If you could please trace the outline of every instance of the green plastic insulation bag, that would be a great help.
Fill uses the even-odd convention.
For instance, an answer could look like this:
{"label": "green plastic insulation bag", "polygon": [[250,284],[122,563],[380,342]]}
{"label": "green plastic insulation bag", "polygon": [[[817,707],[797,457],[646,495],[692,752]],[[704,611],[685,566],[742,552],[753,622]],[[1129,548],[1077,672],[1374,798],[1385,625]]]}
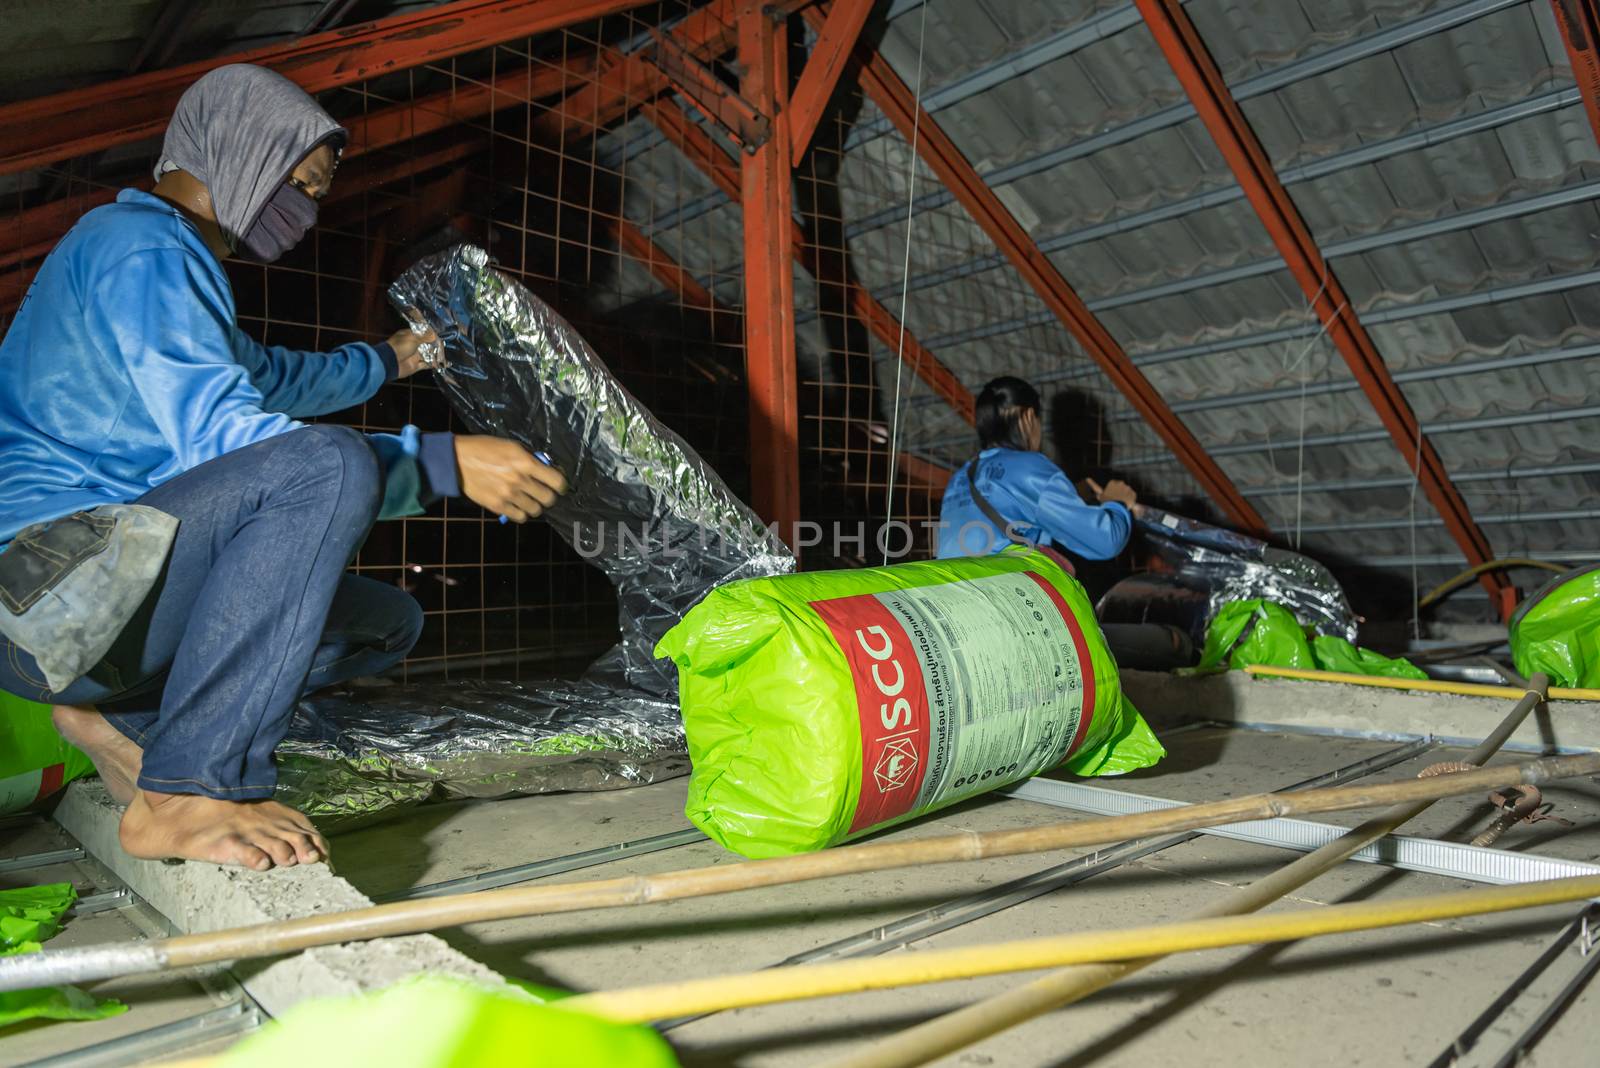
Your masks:
{"label": "green plastic insulation bag", "polygon": [[1557,576],[1519,606],[1510,623],[1510,643],[1516,670],[1526,678],[1536,672],[1546,672],[1553,685],[1574,688],[1600,688],[1600,564],[1593,564]]}
{"label": "green plastic insulation bag", "polygon": [[75,778],[95,771],[87,756],[64,740],[52,725],[50,706],[27,701],[0,690],[0,815],[20,811],[55,792]]}
{"label": "green plastic insulation bag", "polygon": [[307,1001],[295,1006],[217,1059],[221,1068],[275,1068],[296,1063],[320,1065],[381,1065],[385,1068],[486,1068],[490,1066],[537,1065],[541,1068],[675,1068],[679,1063],[664,1039],[648,1026],[619,1023],[541,1003],[541,998],[510,988],[488,989],[463,979],[436,975],[416,977],[372,994]]}
{"label": "green plastic insulation bag", "polygon": [[1404,659],[1390,658],[1336,636],[1311,635],[1287,607],[1264,599],[1243,599],[1224,606],[1208,626],[1204,650],[1197,670],[1204,671],[1222,667],[1240,669],[1253,664],[1422,680],[1428,678],[1427,674]]}
{"label": "green plastic insulation bag", "polygon": [[1219,667],[1242,668],[1253,663],[1312,670],[1318,668],[1303,628],[1291,611],[1277,603],[1260,599],[1232,601],[1219,611],[1208,626],[1204,648],[1197,669],[1203,671]]}
{"label": "green plastic insulation bag", "polygon": [[1115,774],[1155,764],[1165,752],[1121,691],[1118,672],[1082,587],[1044,551],[1014,547],[994,556],[919,562],[880,568],[787,575],[734,582],[715,589],[658,642],[656,653],[675,660],[692,769],[686,815],[709,837],[744,856],[765,857],[819,849],[927,813],[1062,764],[1075,774]]}

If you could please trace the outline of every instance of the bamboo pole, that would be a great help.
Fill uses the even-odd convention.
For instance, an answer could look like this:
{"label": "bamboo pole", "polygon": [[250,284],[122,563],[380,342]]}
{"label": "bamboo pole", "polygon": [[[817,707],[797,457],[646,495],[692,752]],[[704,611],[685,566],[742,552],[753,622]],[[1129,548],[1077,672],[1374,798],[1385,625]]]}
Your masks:
{"label": "bamboo pole", "polygon": [[[1520,687],[1465,683],[1436,680],[1418,680],[1368,676],[1358,674],[1262,665],[1248,665],[1243,670],[1251,676],[1281,678],[1382,688],[1480,697],[1517,698],[1524,692]],[[1589,689],[1553,687],[1548,690],[1548,699],[1600,702],[1600,689]]]}
{"label": "bamboo pole", "polygon": [[1546,758],[1526,763],[1382,784],[1364,784],[1261,795],[1133,815],[1060,822],[1016,830],[962,833],[910,841],[887,841],[808,854],[660,873],[544,886],[522,886],[405,901],[347,911],[133,944],[63,949],[0,958],[0,992],[166,970],[200,964],[274,956],[317,946],[416,933],[475,922],[673,901],[857,873],[1098,845],[1249,820],[1360,809],[1398,802],[1414,803],[1520,785],[1537,785],[1572,776],[1600,773],[1600,752]]}
{"label": "bamboo pole", "polygon": [[1230,916],[1064,935],[884,957],[799,966],[592,993],[558,1001],[556,1006],[620,1021],[642,1023],[783,1002],[1085,963],[1159,957],[1169,954],[1377,929],[1556,904],[1600,896],[1600,874],[1496,887],[1262,915]]}
{"label": "bamboo pole", "polygon": [[[830,1064],[827,1068],[906,1068],[921,1065],[1055,1009],[1072,1004],[1161,959],[1159,955],[1128,961],[1075,965],[1058,970],[1022,986],[923,1023]],[[1293,891],[1340,864],[1363,847],[1388,834],[1430,806],[1431,801],[1410,799],[1396,804],[1338,838],[1200,911],[1195,917],[1202,920],[1254,912]],[[1480,765],[1497,752],[1542,699],[1549,679],[1540,672],[1534,675],[1514,708],[1464,762]]]}

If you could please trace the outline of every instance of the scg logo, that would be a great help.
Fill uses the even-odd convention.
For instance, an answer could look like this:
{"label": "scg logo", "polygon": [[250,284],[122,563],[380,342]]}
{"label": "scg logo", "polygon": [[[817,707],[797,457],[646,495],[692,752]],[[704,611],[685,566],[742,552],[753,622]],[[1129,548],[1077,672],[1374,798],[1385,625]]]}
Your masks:
{"label": "scg logo", "polygon": [[[855,638],[862,649],[874,661],[870,669],[871,678],[884,700],[880,704],[880,721],[886,731],[895,731],[911,726],[913,712],[910,702],[901,695],[907,682],[904,668],[895,656],[894,643],[888,632],[880,625],[855,630]],[[892,680],[886,680],[884,676],[889,668],[893,669]]]}

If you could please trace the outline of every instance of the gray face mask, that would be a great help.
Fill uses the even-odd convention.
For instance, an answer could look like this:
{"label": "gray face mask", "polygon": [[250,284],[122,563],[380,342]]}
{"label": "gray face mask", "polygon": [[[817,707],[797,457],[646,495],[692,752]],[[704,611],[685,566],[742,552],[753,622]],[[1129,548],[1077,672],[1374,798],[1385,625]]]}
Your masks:
{"label": "gray face mask", "polygon": [[272,263],[299,243],[316,222],[318,214],[318,201],[286,182],[275,193],[263,208],[256,221],[243,236],[242,245],[252,258],[263,263]]}

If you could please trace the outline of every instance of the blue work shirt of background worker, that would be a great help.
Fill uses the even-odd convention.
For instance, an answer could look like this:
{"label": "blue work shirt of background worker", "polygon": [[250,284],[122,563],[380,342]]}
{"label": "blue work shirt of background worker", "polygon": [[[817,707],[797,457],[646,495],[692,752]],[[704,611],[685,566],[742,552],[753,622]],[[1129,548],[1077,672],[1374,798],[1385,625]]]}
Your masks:
{"label": "blue work shirt of background worker", "polygon": [[[1062,469],[1040,452],[1001,447],[986,448],[978,456],[979,491],[1019,534],[1036,543],[1048,543],[1086,559],[1098,560],[1115,558],[1127,544],[1132,528],[1132,515],[1126,506],[1116,501],[1095,505],[1084,502]],[[966,465],[952,475],[942,500],[937,552],[939,559],[999,552],[1012,542],[991,523],[973,499]]]}

